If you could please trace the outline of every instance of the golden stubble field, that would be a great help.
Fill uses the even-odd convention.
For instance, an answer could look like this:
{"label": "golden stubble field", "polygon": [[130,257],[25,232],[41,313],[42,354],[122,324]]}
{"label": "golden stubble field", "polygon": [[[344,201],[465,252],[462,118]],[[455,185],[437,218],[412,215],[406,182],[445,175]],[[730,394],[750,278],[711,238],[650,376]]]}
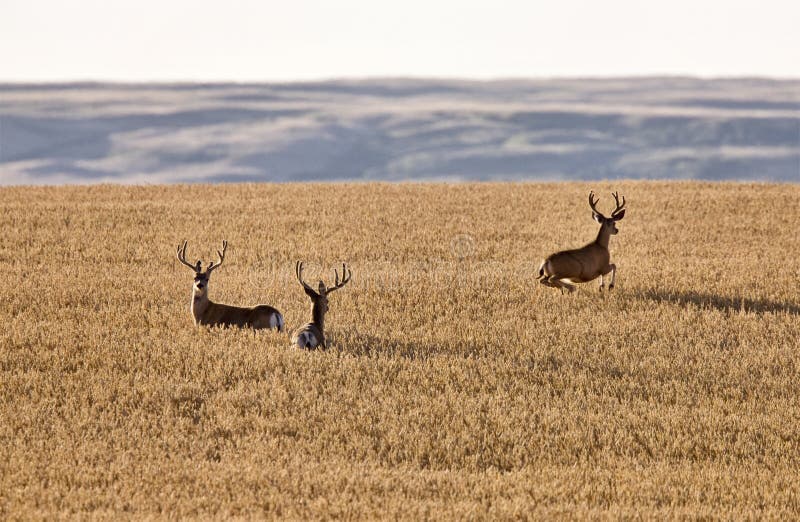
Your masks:
{"label": "golden stubble field", "polygon": [[[0,270],[4,276],[0,314],[0,518],[57,516],[359,518],[673,517],[797,518],[800,512],[800,186],[627,182],[616,184],[374,184],[15,188],[0,189]],[[188,238],[188,257],[210,260],[224,237],[230,243],[225,264],[211,279],[211,299],[236,304],[269,303],[283,311],[290,329],[309,320],[309,301],[293,278],[294,261],[306,259],[311,282],[344,260],[353,267],[353,283],[332,296],[326,327],[331,348],[323,353],[292,350],[285,334],[194,327],[188,312],[192,274],[175,259],[176,246]],[[541,257],[557,249],[580,246],[597,234],[586,199],[589,188],[599,192],[601,210],[611,209],[611,189],[627,196],[628,212],[610,246],[619,270],[615,291],[601,295],[593,281],[569,296],[537,284],[535,274]]]}

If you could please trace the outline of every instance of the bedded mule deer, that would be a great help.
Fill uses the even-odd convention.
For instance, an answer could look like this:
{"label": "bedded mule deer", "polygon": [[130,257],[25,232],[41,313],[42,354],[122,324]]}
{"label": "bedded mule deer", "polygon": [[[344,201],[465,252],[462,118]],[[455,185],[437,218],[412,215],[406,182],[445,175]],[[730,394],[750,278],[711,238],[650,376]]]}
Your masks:
{"label": "bedded mule deer", "polygon": [[227,241],[222,242],[222,251],[218,250],[219,260],[216,264],[212,261],[203,272],[200,259],[193,265],[186,261],[186,249],[188,241],[184,241],[177,249],[177,257],[180,262],[193,270],[195,275],[192,290],[191,312],[196,325],[221,326],[236,326],[256,329],[273,328],[283,332],[284,326],[284,320],[282,314],[276,309],[263,303],[252,307],[241,307],[212,302],[208,296],[208,286],[211,273],[222,265],[227,247]]}
{"label": "bedded mule deer", "polygon": [[312,321],[302,326],[295,331],[292,337],[292,344],[302,349],[314,349],[318,347],[327,348],[324,333],[324,317],[328,309],[328,295],[332,292],[341,288],[351,280],[351,272],[344,263],[342,267],[343,273],[340,281],[338,271],[334,270],[336,283],[328,288],[321,279],[318,284],[318,292],[311,287],[302,279],[303,263],[299,260],[296,265],[296,277],[301,284],[306,294],[312,299]]}

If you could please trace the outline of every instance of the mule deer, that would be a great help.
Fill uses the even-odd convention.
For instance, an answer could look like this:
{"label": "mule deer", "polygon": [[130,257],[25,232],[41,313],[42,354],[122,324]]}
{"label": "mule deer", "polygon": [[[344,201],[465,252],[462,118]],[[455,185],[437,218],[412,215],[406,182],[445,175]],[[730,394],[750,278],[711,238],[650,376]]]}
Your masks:
{"label": "mule deer", "polygon": [[197,260],[195,266],[186,261],[187,240],[177,248],[177,257],[179,261],[193,270],[195,274],[192,293],[191,312],[196,325],[249,327],[255,329],[274,328],[281,332],[284,327],[283,317],[279,311],[270,306],[262,304],[251,307],[240,307],[212,302],[208,296],[208,288],[209,278],[212,272],[221,266],[224,260],[228,241],[222,241],[222,251],[218,250],[219,260],[216,264],[212,261],[204,272],[201,268],[201,261]]}
{"label": "mule deer", "polygon": [[303,287],[305,292],[312,299],[312,322],[306,324],[297,329],[292,336],[292,344],[304,349],[314,349],[318,347],[327,348],[324,335],[324,316],[328,309],[328,295],[332,292],[341,288],[351,280],[351,272],[343,263],[342,268],[343,272],[341,282],[337,270],[334,270],[335,276],[335,285],[328,288],[321,279],[318,285],[318,292],[311,288],[302,278],[303,264],[300,260],[296,265],[296,277]]}
{"label": "mule deer", "polygon": [[610,254],[608,248],[610,236],[619,233],[615,223],[622,219],[625,213],[625,197],[620,204],[618,193],[612,193],[616,203],[616,207],[610,217],[606,217],[595,208],[600,199],[595,199],[594,192],[589,193],[589,204],[592,210],[592,217],[601,225],[596,239],[582,248],[557,252],[546,258],[540,266],[538,278],[541,284],[563,290],[574,291],[575,287],[572,283],[585,283],[600,277],[600,291],[603,287],[604,276],[611,272],[611,280],[607,289],[613,289],[615,285],[616,265],[610,263]]}

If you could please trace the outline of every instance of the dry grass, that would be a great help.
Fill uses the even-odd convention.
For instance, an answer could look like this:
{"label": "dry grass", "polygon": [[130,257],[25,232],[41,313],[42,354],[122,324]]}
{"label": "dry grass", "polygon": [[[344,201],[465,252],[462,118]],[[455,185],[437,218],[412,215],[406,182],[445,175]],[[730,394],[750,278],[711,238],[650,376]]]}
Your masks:
{"label": "dry grass", "polygon": [[[402,518],[493,518],[570,516],[695,516],[794,518],[800,517],[800,255],[800,185],[620,183],[596,184],[186,186],[154,187],[13,188],[0,190],[2,292],[0,350],[0,518],[78,515]],[[270,303],[283,311],[290,328],[308,320],[309,302],[292,276],[295,259],[310,260],[308,279],[343,260],[353,265],[353,283],[332,297],[328,322],[331,350],[307,353],[288,348],[288,337],[273,333],[194,328],[188,312],[191,274],[173,258],[176,245],[189,238],[189,256],[209,259],[223,237],[230,241],[226,263],[211,279],[211,297],[234,304]],[[626,194],[629,210],[610,246],[619,270],[616,293],[600,296],[594,282],[565,297],[534,282],[538,262],[546,253],[592,240],[596,232],[585,198],[590,187],[601,193],[600,208],[608,207],[612,187]]]}

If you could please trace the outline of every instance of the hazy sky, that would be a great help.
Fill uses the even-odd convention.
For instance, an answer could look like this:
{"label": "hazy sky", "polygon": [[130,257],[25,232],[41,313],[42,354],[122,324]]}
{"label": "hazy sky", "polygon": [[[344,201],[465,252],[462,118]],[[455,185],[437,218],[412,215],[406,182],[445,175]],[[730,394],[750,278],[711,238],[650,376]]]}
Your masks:
{"label": "hazy sky", "polygon": [[679,74],[707,76],[757,75],[800,78],[800,0],[676,0],[653,2],[638,0],[550,0],[544,1],[392,0],[261,1],[243,0],[0,0],[0,81],[97,80],[228,80],[249,81],[384,76],[469,77],[473,78]]}

